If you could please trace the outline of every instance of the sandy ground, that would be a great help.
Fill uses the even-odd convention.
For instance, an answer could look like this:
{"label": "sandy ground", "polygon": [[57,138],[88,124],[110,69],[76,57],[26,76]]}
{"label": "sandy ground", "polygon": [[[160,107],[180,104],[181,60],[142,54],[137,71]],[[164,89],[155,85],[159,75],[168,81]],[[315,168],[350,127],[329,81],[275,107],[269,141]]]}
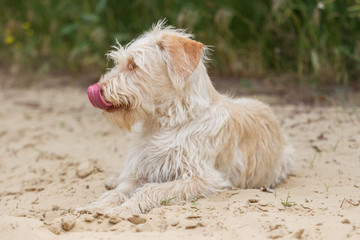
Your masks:
{"label": "sandy ground", "polygon": [[[273,106],[286,133],[297,150],[297,170],[294,175],[278,186],[273,194],[258,189],[242,190],[237,189],[227,190],[220,194],[190,202],[174,204],[170,201],[169,206],[163,206],[140,216],[126,216],[114,218],[98,215],[76,215],[72,213],[73,209],[93,201],[105,190],[104,181],[111,171],[122,168],[128,142],[127,133],[116,128],[107,123],[100,111],[93,108],[88,101],[84,89],[32,89],[28,90],[0,90],[0,239],[148,239],[330,239],[360,239],[360,107],[321,107],[285,105]],[[63,230],[71,227],[73,221],[74,227],[68,231]]]}

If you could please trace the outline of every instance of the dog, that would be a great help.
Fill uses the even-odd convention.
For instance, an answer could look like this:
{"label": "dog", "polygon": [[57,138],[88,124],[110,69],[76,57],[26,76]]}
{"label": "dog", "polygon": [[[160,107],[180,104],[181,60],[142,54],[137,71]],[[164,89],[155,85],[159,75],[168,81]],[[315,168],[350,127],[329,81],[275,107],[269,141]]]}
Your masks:
{"label": "dog", "polygon": [[145,213],[168,199],[175,201],[182,201],[211,195],[230,187],[247,188],[274,187],[289,175],[294,169],[294,150],[287,142],[273,112],[266,104],[254,99],[245,98],[233,99],[216,91],[209,77],[206,67],[208,47],[197,41],[193,40],[193,36],[183,30],[168,26],[162,21],[125,47],[118,44],[107,56],[114,61],[114,67],[101,77],[99,82],[89,87],[87,91],[91,103],[96,107],[102,109],[105,116],[113,124],[131,131],[133,139],[126,160],[126,165],[119,176],[107,181],[106,185],[110,191],[104,193],[98,200],[79,210],[89,212],[99,212],[115,214],[132,214]]}

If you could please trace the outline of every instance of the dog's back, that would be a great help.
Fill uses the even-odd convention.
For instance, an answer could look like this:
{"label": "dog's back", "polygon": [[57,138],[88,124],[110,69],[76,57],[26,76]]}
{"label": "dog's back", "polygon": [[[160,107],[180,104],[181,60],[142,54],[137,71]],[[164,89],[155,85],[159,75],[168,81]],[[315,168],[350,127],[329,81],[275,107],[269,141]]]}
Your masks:
{"label": "dog's back", "polygon": [[228,121],[227,132],[229,141],[227,141],[226,146],[219,154],[217,158],[216,166],[226,173],[233,185],[241,188],[272,187],[279,183],[283,179],[293,170],[293,152],[292,147],[287,144],[273,111],[265,104],[257,100],[245,98],[235,99],[236,100],[229,99],[223,100],[223,105],[229,112],[232,118]]}

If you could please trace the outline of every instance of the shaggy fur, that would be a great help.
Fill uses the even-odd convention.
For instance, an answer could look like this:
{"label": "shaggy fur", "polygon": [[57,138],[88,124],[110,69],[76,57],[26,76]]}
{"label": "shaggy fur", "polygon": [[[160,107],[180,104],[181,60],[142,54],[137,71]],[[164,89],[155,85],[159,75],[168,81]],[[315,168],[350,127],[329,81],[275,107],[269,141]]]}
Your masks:
{"label": "shaggy fur", "polygon": [[284,179],[293,169],[293,150],[287,143],[281,131],[278,123],[271,109],[260,101],[245,98],[235,99],[219,94],[214,88],[208,75],[204,62],[206,58],[206,48],[203,44],[193,40],[191,35],[171,27],[165,27],[162,21],[149,31],[124,47],[119,45],[107,55],[116,63],[114,67],[102,77],[99,83],[104,99],[115,106],[104,111],[105,117],[118,126],[132,131],[133,140],[126,159],[126,165],[119,177],[107,180],[107,188],[115,188],[105,193],[95,202],[80,210],[123,214],[146,212],[155,207],[159,206],[162,200],[176,197],[176,200],[187,200],[216,193],[227,187],[251,188],[274,187]]}

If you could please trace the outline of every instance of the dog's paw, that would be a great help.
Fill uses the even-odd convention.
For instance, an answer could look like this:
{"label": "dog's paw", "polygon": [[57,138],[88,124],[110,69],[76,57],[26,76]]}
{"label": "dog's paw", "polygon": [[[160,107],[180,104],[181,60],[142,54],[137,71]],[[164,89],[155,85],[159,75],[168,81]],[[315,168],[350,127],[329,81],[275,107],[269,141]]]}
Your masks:
{"label": "dog's paw", "polygon": [[120,173],[117,171],[113,171],[115,172],[111,172],[109,176],[105,179],[105,187],[109,190],[111,190],[117,187],[119,183],[119,179]]}
{"label": "dog's paw", "polygon": [[75,211],[76,212],[81,214],[86,213],[100,213],[104,214],[105,213],[107,209],[109,209],[113,207],[114,206],[106,202],[93,202],[84,207],[76,208]]}
{"label": "dog's paw", "polygon": [[105,214],[112,215],[129,216],[129,215],[140,214],[142,213],[139,207],[134,207],[122,206],[118,206],[109,209],[105,211]]}
{"label": "dog's paw", "polygon": [[91,203],[88,205],[84,207],[76,208],[75,211],[79,213],[104,213],[108,210],[121,205],[126,199],[125,195],[119,192],[112,190],[114,191],[109,191],[105,193],[95,202]]}

